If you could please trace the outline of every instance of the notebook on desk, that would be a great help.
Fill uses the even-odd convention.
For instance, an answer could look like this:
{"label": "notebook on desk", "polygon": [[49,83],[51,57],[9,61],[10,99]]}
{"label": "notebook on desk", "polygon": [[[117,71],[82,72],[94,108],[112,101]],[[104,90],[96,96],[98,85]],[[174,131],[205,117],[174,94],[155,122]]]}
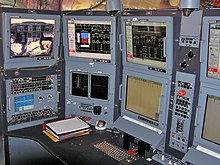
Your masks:
{"label": "notebook on desk", "polygon": [[43,127],[43,132],[50,138],[54,141],[56,142],[66,140],[70,138],[76,137],[88,134],[91,132],[90,127],[88,124],[79,118],[77,117],[73,117],[75,118],[70,118],[53,122],[44,124]]}

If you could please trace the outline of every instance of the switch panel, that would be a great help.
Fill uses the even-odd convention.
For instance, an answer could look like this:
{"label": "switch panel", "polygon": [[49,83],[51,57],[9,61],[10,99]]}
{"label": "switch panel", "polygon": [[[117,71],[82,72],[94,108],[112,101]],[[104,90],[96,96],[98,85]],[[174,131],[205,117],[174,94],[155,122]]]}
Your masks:
{"label": "switch panel", "polygon": [[190,124],[192,111],[193,99],[194,93],[195,79],[195,75],[179,72],[177,72],[176,77],[176,82],[173,108],[172,117],[172,122],[170,136],[170,141],[169,145],[173,148],[185,153],[186,151],[187,153]]}
{"label": "switch panel", "polygon": [[46,75],[44,76],[25,77],[19,78],[15,78],[6,80],[6,84],[7,106],[7,117],[8,129],[11,130],[22,128],[29,126],[35,125],[36,124],[40,124],[49,119],[58,118],[58,102],[57,79],[57,75]]}

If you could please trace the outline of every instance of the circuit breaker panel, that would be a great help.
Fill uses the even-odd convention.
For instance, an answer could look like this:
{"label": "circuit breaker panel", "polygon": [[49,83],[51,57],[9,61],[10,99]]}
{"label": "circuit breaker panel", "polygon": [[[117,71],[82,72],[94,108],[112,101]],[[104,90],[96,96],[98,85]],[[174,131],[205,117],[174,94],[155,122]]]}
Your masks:
{"label": "circuit breaker panel", "polygon": [[7,107],[7,121],[9,126],[9,130],[18,128],[24,126],[29,126],[33,124],[42,123],[46,119],[51,118],[57,118],[58,114],[58,106],[57,101],[58,103],[57,80],[57,75],[44,75],[46,76],[25,77],[6,80]]}

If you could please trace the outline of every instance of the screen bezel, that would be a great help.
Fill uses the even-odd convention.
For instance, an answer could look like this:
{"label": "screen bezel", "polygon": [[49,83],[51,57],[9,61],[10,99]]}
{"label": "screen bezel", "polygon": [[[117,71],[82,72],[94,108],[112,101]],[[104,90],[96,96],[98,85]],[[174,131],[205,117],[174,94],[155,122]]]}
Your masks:
{"label": "screen bezel", "polygon": [[212,78],[213,77],[208,77],[208,69],[209,55],[208,57],[209,49],[209,44],[210,28],[209,30],[210,24],[217,22],[216,21],[216,20],[220,20],[220,17],[214,16],[216,17],[205,17],[203,18],[202,31],[202,37],[200,49],[200,58],[201,66],[200,77],[202,82],[210,83],[211,84],[218,85],[220,81],[220,79]]}
{"label": "screen bezel", "polygon": [[123,65],[129,67],[136,68],[142,71],[143,72],[156,72],[154,71],[149,69],[148,67],[155,67],[153,66],[140,64],[134,63],[127,61],[126,54],[127,54],[126,31],[126,22],[133,21],[145,21],[157,23],[165,23],[166,25],[166,37],[165,41],[166,41],[165,45],[165,49],[166,55],[165,54],[166,60],[165,68],[166,72],[165,73],[160,71],[155,71],[159,74],[162,75],[167,74],[171,75],[172,74],[173,58],[173,18],[169,16],[148,16],[144,17],[140,16],[135,17],[133,16],[125,16],[121,18],[121,23],[123,35],[122,49],[123,48],[122,52],[123,56]]}
{"label": "screen bezel", "polygon": [[[63,18],[63,25],[64,33],[63,37],[64,49],[64,55],[66,59],[72,61],[91,62],[95,62],[94,59],[102,60],[106,60],[105,59],[93,58],[77,57],[69,56],[69,47],[68,30],[68,20],[83,21],[98,21],[111,22],[111,26],[110,41],[110,55],[111,57],[110,62],[104,63],[107,64],[115,64],[116,54],[116,19],[115,17],[105,16],[70,16],[64,15]],[[90,53],[85,52],[88,54]],[[80,53],[82,53],[81,51]]]}
{"label": "screen bezel", "polygon": [[[132,111],[126,109],[126,99],[122,99],[122,115],[130,117],[143,123],[154,127],[156,128],[163,129],[166,124],[167,121],[166,121],[168,109],[168,103],[169,97],[171,80],[170,79],[166,79],[153,76],[132,71],[125,70],[124,73],[123,77],[123,81],[122,98],[127,98],[127,82],[128,76],[135,77],[139,78],[156,82],[162,84],[162,93],[160,99],[159,108],[158,112],[160,113],[159,121],[156,121],[150,118],[136,113]],[[146,122],[146,120],[151,122],[153,123],[157,123],[157,125]]]}
{"label": "screen bezel", "polygon": [[[5,64],[5,68],[13,68],[34,67],[47,66],[55,64],[58,57],[59,52],[60,36],[60,16],[58,15],[49,15],[37,14],[33,14],[27,13],[29,14],[21,13],[4,13],[4,25],[3,36],[4,40],[3,47]],[[54,25],[54,34],[53,47],[53,51],[51,55],[50,56],[46,55],[29,57],[13,58],[10,57],[10,43],[11,45],[10,38],[10,30],[8,30],[11,26],[11,18],[30,19],[35,19],[50,20],[54,20],[55,24]],[[52,57],[51,59],[39,60],[36,59],[40,57],[44,58]]]}
{"label": "screen bezel", "polygon": [[218,144],[202,137],[203,135],[203,129],[206,112],[206,107],[207,103],[208,95],[217,96],[215,97],[220,97],[220,89],[216,90],[215,90],[212,88],[208,87],[204,84],[201,85],[199,100],[198,107],[195,124],[196,125],[195,130],[194,139],[194,143],[195,145],[199,145],[204,146],[209,149],[212,150],[219,152],[220,152],[220,144]]}

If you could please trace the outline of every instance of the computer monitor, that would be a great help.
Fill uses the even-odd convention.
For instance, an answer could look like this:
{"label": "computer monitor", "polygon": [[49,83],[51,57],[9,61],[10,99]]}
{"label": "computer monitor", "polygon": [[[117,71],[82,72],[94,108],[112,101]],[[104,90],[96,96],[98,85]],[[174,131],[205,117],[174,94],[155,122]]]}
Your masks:
{"label": "computer monitor", "polygon": [[218,21],[220,18],[220,17],[215,16],[212,17],[204,17],[203,19],[202,32],[202,38],[201,55],[200,54],[201,58],[201,81],[209,83],[218,85],[220,78],[220,47],[219,49],[220,43],[220,25]]}
{"label": "computer monitor", "polygon": [[124,70],[123,78],[123,82],[121,90],[122,91],[119,96],[121,99],[121,116],[114,124],[116,128],[132,136],[149,144],[154,148],[160,147],[164,140],[165,136],[166,129],[167,123],[168,108],[171,80],[154,76],[149,74],[145,74],[129,70]]}
{"label": "computer monitor", "polygon": [[217,144],[220,145],[220,135],[219,131],[215,131],[218,130],[218,126],[220,125],[220,119],[219,121],[220,115],[219,109],[220,107],[220,97],[212,95],[207,95],[206,102],[205,112],[204,119],[202,135],[202,138],[209,141]]}
{"label": "computer monitor", "polygon": [[127,76],[127,86],[126,105],[126,110],[127,110],[141,116],[151,119],[149,120],[153,120],[152,123],[155,122],[156,125],[158,121],[159,123],[159,114],[160,98],[162,94],[162,84],[154,81],[144,79],[131,76]]}
{"label": "computer monitor", "polygon": [[124,62],[125,66],[135,67],[149,70],[154,71],[165,73],[172,73],[173,57],[173,31],[172,18],[168,17],[161,17],[159,18],[154,16],[150,17],[142,17],[132,18],[124,17],[122,20],[122,24],[124,27],[123,31],[124,31],[125,42],[124,47],[124,56],[125,58]]}
{"label": "computer monitor", "polygon": [[220,120],[219,122],[220,114],[220,110],[219,112],[220,106],[220,96],[219,89],[213,89],[202,85],[201,87],[201,91],[199,99],[199,108],[197,112],[197,117],[195,131],[194,144],[204,147],[215,152],[220,153],[220,135],[219,128]]}
{"label": "computer monitor", "polygon": [[65,49],[65,55],[68,60],[88,61],[106,63],[114,63],[115,57],[116,39],[115,41],[116,36],[115,17],[106,16],[87,16],[89,17],[81,16],[64,16],[64,42],[66,46]]}
{"label": "computer monitor", "polygon": [[152,76],[131,71],[125,71],[125,73],[123,83],[124,89],[122,103],[122,116],[124,115],[139,121],[145,124],[162,130],[165,121],[167,109],[167,104],[166,100],[168,96],[164,93],[169,93],[168,88],[169,90],[169,84],[165,82],[169,81],[162,78],[160,78]]}
{"label": "computer monitor", "polygon": [[107,60],[111,60],[110,43],[111,23],[110,21],[86,21],[68,20],[68,34],[69,56],[73,57],[88,58],[102,59]]}
{"label": "computer monitor", "polygon": [[71,75],[71,81],[70,83],[71,91],[70,95],[76,97],[83,97],[85,98],[99,100],[108,101],[109,97],[109,77],[108,75],[100,74],[93,74],[81,72],[76,72],[72,71],[70,77]]}
{"label": "computer monitor", "polygon": [[60,39],[59,31],[60,31],[60,15],[45,15],[37,14],[5,13],[4,40],[4,48],[5,64],[5,68],[11,68],[15,67],[16,68],[29,67],[46,66],[50,65],[55,64],[58,57],[58,52],[59,46],[58,42]]}

